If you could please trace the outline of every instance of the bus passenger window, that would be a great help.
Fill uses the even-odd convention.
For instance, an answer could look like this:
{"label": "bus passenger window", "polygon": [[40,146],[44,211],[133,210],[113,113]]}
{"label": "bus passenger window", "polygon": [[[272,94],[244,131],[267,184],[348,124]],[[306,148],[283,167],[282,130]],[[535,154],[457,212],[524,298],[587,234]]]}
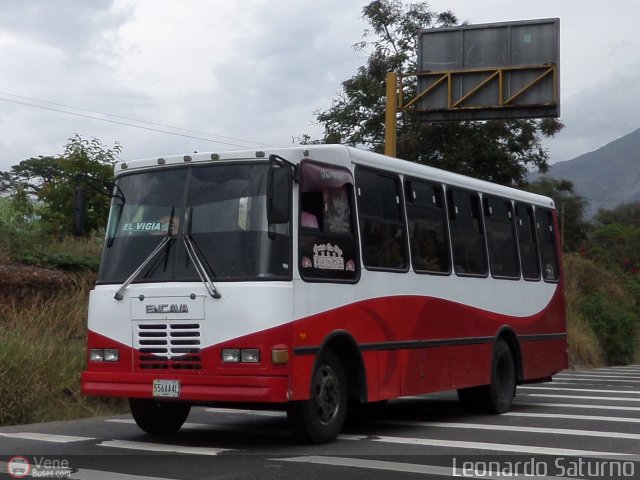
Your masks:
{"label": "bus passenger window", "polygon": [[303,279],[314,281],[356,281],[358,277],[358,253],[352,211],[353,179],[351,173],[344,168],[305,160],[302,164],[302,182],[300,195],[299,238],[298,248],[299,252],[299,271]]}
{"label": "bus passenger window", "polygon": [[401,204],[400,182],[398,178],[359,167],[356,171],[358,196],[358,202],[363,258],[364,265],[369,268],[402,271],[406,271],[408,266],[406,246],[405,229]]}
{"label": "bus passenger window", "polygon": [[533,209],[530,205],[516,204],[516,219],[517,231],[523,276],[525,280],[540,280],[540,266],[536,234],[535,219]]}
{"label": "bus passenger window", "polygon": [[414,270],[419,273],[437,273],[448,274],[451,270],[446,214],[442,187],[438,185],[433,185],[418,181],[405,181],[406,203],[411,251],[411,258]]}
{"label": "bus passenger window", "polygon": [[557,282],[559,279],[559,267],[557,258],[556,242],[553,219],[551,211],[536,206],[536,220],[538,237],[539,241],[543,280],[550,282]]}
{"label": "bus passenger window", "polygon": [[512,203],[508,200],[488,197],[484,197],[484,212],[491,274],[495,277],[517,279],[520,277],[520,269],[514,224],[514,216]]}
{"label": "bus passenger window", "polygon": [[449,189],[447,194],[453,255],[454,271],[460,275],[487,275],[487,263],[484,233],[481,215],[480,200],[477,193],[454,189]]}

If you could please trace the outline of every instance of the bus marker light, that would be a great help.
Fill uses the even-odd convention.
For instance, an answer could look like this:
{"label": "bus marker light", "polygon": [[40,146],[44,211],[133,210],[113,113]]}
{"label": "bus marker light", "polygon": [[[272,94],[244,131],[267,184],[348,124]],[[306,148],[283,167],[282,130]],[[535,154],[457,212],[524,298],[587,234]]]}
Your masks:
{"label": "bus marker light", "polygon": [[275,364],[284,364],[288,363],[289,356],[288,349],[273,349],[272,352],[272,363]]}

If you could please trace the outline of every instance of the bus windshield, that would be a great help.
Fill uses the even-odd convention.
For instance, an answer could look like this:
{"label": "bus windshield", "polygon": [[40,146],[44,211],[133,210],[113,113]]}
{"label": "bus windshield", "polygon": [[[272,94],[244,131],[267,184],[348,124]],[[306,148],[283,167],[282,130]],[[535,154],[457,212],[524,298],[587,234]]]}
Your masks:
{"label": "bus windshield", "polygon": [[201,281],[181,238],[188,236],[209,276],[218,281],[251,280],[283,280],[291,277],[291,256],[290,223],[269,225],[267,221],[266,202],[268,163],[237,163],[181,167],[135,173],[119,177],[116,181],[116,193],[112,201],[105,244],[97,284],[122,283],[138,268],[165,237],[170,236],[171,240],[132,282]]}

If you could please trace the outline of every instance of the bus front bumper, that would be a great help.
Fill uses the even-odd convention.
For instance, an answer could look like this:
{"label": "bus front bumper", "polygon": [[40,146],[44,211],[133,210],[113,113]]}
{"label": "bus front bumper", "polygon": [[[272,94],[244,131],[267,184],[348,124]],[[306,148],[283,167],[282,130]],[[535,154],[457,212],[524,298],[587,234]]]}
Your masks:
{"label": "bus front bumper", "polygon": [[83,371],[81,381],[82,394],[91,396],[153,398],[153,386],[154,380],[178,380],[180,384],[180,393],[178,397],[170,398],[158,397],[162,400],[171,400],[203,402],[282,403],[288,401],[291,397],[288,376],[234,376],[212,375],[186,375],[180,376],[140,373],[131,373],[99,372]]}

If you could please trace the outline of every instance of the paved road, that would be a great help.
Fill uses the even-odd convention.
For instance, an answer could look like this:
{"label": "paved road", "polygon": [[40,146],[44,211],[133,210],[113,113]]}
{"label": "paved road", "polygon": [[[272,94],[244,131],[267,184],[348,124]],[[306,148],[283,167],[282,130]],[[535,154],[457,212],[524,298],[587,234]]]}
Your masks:
{"label": "paved road", "polygon": [[31,465],[31,473],[47,471],[60,478],[126,480],[166,479],[242,479],[301,478],[305,480],[333,478],[366,479],[448,478],[452,476],[478,478],[505,478],[516,470],[545,477],[594,478],[640,478],[640,365],[583,371],[567,371],[557,375],[552,383],[519,387],[513,410],[501,416],[464,413],[452,392],[395,400],[380,410],[357,412],[351,416],[338,442],[322,446],[304,446],[297,444],[287,428],[285,415],[280,412],[195,408],[182,430],[170,438],[156,438],[142,433],[127,415],[113,417],[0,428],[0,477],[7,478],[8,462],[15,456],[23,456]]}

